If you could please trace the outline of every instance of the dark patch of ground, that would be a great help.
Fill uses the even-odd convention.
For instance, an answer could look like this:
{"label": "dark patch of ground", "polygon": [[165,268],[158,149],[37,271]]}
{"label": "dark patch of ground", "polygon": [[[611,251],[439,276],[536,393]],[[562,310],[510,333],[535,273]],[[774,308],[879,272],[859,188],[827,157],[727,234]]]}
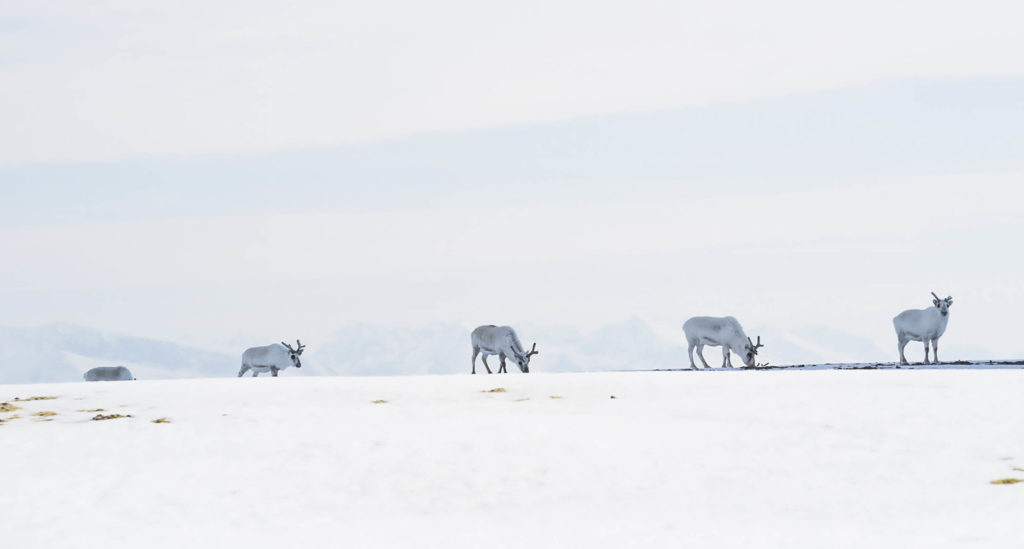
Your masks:
{"label": "dark patch of ground", "polygon": [[111,414],[107,415],[99,414],[90,419],[94,421],[107,420],[121,418],[131,418],[131,415]]}
{"label": "dark patch of ground", "polygon": [[731,369],[715,367],[711,368],[664,368],[649,370],[627,370],[634,371],[675,372],[697,371],[766,370],[788,370],[797,369],[820,370],[828,369],[841,370],[873,370],[906,369],[993,369],[991,367],[1011,369],[1015,366],[1024,368],[1024,360],[981,360],[971,361],[960,360],[936,364],[930,363],[919,363],[901,364],[897,362],[800,364],[786,365],[771,365],[767,364],[750,367],[745,366]]}

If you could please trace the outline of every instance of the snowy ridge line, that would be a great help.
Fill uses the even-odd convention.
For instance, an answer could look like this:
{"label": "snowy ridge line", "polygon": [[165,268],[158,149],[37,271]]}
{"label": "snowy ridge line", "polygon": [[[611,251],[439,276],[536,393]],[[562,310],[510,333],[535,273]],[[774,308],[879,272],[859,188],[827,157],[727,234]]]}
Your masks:
{"label": "snowy ridge line", "polygon": [[[720,371],[743,370],[854,370],[897,369],[962,370],[1024,369],[1024,358],[1015,360],[1001,360],[957,361],[936,364],[928,363],[912,363],[908,365],[902,365],[897,362],[832,363],[787,365],[773,365],[749,367],[723,368],[709,368],[709,370]],[[680,368],[641,370],[617,370],[621,372],[673,372],[694,371],[692,368]]]}

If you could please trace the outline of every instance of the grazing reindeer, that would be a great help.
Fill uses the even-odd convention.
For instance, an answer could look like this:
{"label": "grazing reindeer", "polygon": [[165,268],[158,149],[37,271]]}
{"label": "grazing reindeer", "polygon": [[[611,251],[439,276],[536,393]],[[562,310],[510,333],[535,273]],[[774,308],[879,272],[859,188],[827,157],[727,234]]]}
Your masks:
{"label": "grazing reindeer", "polygon": [[929,363],[929,341],[934,352],[934,363],[939,363],[937,344],[938,339],[944,334],[949,320],[949,308],[953,302],[951,296],[941,300],[933,291],[933,307],[920,310],[915,309],[907,310],[894,317],[893,322],[898,338],[898,344],[901,364],[908,364],[904,351],[905,347],[909,341],[923,341],[925,349],[925,356],[924,363]]}
{"label": "grazing reindeer", "polygon": [[297,368],[301,368],[300,356],[306,347],[297,339],[297,348],[292,348],[289,344],[285,343],[249,348],[242,354],[242,365],[237,377],[241,377],[249,370],[253,371],[252,377],[258,377],[259,373],[270,371],[273,377],[277,377],[279,371],[293,365]]}
{"label": "grazing reindeer", "polygon": [[692,317],[683,324],[683,328],[688,344],[688,352],[692,369],[697,369],[693,357],[693,351],[696,347],[697,354],[705,368],[710,368],[702,354],[704,345],[715,346],[721,346],[723,350],[723,368],[732,368],[730,356],[730,350],[740,356],[747,367],[754,367],[757,351],[762,346],[759,335],[755,344],[746,335],[737,320],[733,316],[725,317]]}
{"label": "grazing reindeer", "polygon": [[135,380],[129,369],[123,366],[117,366],[115,367],[95,367],[83,374],[84,381],[112,381]]}
{"label": "grazing reindeer", "polygon": [[505,358],[509,357],[513,358],[523,373],[528,373],[530,357],[540,353],[536,349],[536,342],[529,352],[524,351],[523,346],[512,328],[508,326],[501,326],[487,325],[476,328],[471,335],[471,340],[473,352],[471,373],[475,375],[475,361],[478,354],[482,353],[482,361],[489,374],[492,372],[486,361],[487,356],[497,354],[500,358],[499,373],[507,373]]}

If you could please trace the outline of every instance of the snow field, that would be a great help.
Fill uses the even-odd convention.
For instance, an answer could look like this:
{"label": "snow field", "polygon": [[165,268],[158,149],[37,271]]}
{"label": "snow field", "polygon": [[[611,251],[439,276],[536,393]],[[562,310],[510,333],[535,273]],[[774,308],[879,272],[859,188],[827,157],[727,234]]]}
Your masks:
{"label": "snow field", "polygon": [[[19,417],[0,425],[5,492],[0,504],[5,546],[16,547],[568,547],[1021,547],[1024,537],[1019,521],[1024,485],[992,485],[991,480],[1024,476],[1024,419],[1022,370],[806,371],[662,372],[396,377],[276,377],[0,386],[0,400],[20,406]],[[97,408],[133,417],[92,422]],[[57,396],[54,400],[11,402],[28,396]],[[30,415],[38,411],[58,412],[49,418]]]}

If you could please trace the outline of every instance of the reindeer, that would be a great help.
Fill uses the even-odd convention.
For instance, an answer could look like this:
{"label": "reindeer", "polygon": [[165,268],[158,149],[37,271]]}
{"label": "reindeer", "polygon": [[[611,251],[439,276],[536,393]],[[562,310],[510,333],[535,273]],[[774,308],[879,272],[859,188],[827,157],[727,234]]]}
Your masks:
{"label": "reindeer", "polygon": [[901,364],[908,364],[904,351],[905,347],[909,341],[920,341],[924,343],[925,353],[924,363],[929,363],[929,341],[934,353],[934,363],[939,364],[937,344],[938,339],[944,334],[949,320],[949,308],[953,302],[951,295],[942,300],[932,291],[933,301],[933,307],[920,310],[915,309],[907,310],[894,317],[893,322],[898,338],[898,345]]}
{"label": "reindeer", "polygon": [[114,381],[135,380],[129,369],[123,366],[117,366],[115,367],[96,367],[91,369],[83,374],[83,379],[90,382],[97,381]]}
{"label": "reindeer", "polygon": [[497,373],[507,373],[505,358],[509,357],[513,358],[523,373],[528,373],[530,357],[540,353],[536,349],[535,342],[529,352],[524,351],[523,347],[514,330],[508,326],[485,325],[477,328],[471,333],[471,342],[473,351],[472,360],[472,374],[475,374],[475,359],[482,351],[482,361],[489,374],[492,372],[486,361],[487,356],[497,354],[500,358],[500,365]]}
{"label": "reindeer", "polygon": [[253,371],[252,377],[258,377],[259,373],[270,371],[273,377],[277,377],[279,371],[293,365],[297,368],[302,368],[300,357],[305,347],[298,339],[297,347],[293,348],[285,342],[264,346],[249,348],[242,354],[242,365],[237,377],[241,377],[249,370]]}
{"label": "reindeer", "polygon": [[733,317],[692,317],[683,324],[683,328],[688,344],[688,352],[692,369],[697,369],[693,357],[693,351],[696,347],[697,354],[705,368],[710,368],[702,354],[704,345],[715,346],[721,346],[723,350],[723,368],[732,368],[730,351],[736,353],[741,356],[744,363],[747,367],[755,367],[755,358],[759,348],[763,347],[759,335],[755,344],[745,334],[737,320]]}

